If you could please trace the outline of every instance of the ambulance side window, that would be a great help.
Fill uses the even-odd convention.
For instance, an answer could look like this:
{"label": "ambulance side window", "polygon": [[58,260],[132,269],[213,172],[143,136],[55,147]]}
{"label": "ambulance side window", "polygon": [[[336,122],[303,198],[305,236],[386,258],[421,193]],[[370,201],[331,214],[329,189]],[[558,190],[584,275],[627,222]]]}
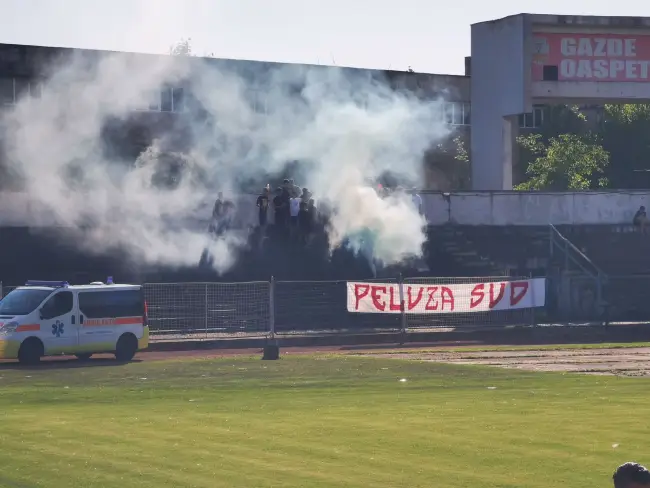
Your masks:
{"label": "ambulance side window", "polygon": [[144,312],[144,304],[141,290],[118,290],[114,291],[84,292],[79,293],[79,307],[82,314],[91,319],[98,318],[113,318],[141,316]]}
{"label": "ambulance side window", "polygon": [[41,315],[42,319],[48,320],[70,313],[73,307],[73,293],[68,291],[63,291],[54,295],[45,303],[41,309]]}

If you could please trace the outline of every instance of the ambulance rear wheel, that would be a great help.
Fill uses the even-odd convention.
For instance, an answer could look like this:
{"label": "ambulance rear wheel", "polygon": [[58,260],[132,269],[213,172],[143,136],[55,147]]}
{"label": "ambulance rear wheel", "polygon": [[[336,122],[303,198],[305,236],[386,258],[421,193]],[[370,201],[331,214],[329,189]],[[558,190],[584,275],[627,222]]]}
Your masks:
{"label": "ambulance rear wheel", "polygon": [[92,356],[92,354],[90,353],[84,353],[80,354],[75,354],[76,358],[81,361],[88,361]]}
{"label": "ambulance rear wheel", "polygon": [[115,354],[116,359],[121,362],[128,362],[132,360],[136,353],[138,348],[138,343],[136,337],[132,334],[123,334],[119,339],[117,343]]}
{"label": "ambulance rear wheel", "polygon": [[44,353],[44,347],[40,340],[33,338],[29,338],[22,343],[19,349],[18,356],[19,363],[25,365],[34,365],[39,363]]}

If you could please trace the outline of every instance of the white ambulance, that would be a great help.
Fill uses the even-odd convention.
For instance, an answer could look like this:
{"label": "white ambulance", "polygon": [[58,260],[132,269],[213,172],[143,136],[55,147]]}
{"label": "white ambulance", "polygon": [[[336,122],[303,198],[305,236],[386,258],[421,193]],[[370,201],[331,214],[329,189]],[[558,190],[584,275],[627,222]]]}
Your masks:
{"label": "white ambulance", "polygon": [[113,353],[119,361],[131,361],[137,351],[148,347],[149,333],[147,322],[147,308],[141,285],[115,285],[110,277],[106,284],[98,281],[87,285],[70,285],[66,282],[28,281],[26,285],[16,288],[0,301],[0,359],[18,359],[21,364],[37,364],[43,356],[64,355],[74,355],[83,360],[87,360],[95,353]]}

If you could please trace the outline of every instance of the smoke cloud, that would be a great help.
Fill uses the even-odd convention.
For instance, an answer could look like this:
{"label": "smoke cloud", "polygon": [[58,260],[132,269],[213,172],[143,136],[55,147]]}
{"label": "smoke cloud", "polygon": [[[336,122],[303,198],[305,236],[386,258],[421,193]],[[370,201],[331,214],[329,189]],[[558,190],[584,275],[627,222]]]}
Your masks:
{"label": "smoke cloud", "polygon": [[[285,170],[288,161],[301,161],[295,183],[309,188],[319,205],[326,204],[333,211],[328,232],[332,249],[345,244],[389,266],[421,253],[425,222],[413,206],[409,195],[397,194],[385,199],[376,194],[376,179],[389,170],[415,185],[422,181],[424,152],[435,142],[447,136],[448,130],[440,120],[440,102],[425,102],[392,90],[362,70],[274,65],[271,69],[252,64],[184,57],[105,54],[99,58],[78,53],[53,61],[40,97],[25,95],[4,119],[6,157],[14,174],[19,175],[30,200],[37,204],[38,211],[30,213],[28,225],[58,225],[68,227],[79,245],[98,254],[118,250],[137,262],[178,266],[195,266],[206,248],[220,273],[232,267],[249,236],[246,224],[217,241],[208,237],[204,223],[196,224],[197,218],[208,219],[218,190],[233,198],[247,181],[265,185],[265,177]],[[134,154],[124,155],[106,142],[106,130],[135,119],[163,118],[174,128]],[[138,112],[159,94],[162,86],[184,87],[186,111],[182,114]],[[237,199],[241,224],[255,217],[255,197]],[[160,182],[160,175],[180,164],[172,184]]]}

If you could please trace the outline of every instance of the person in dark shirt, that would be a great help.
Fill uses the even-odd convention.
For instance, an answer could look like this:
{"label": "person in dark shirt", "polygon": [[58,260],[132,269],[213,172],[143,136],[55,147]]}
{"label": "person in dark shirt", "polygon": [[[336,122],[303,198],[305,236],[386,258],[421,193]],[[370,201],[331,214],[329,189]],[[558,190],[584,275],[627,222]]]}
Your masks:
{"label": "person in dark shirt", "polygon": [[289,193],[290,191],[290,183],[289,179],[284,179],[283,181],[282,188],[283,192]]}
{"label": "person in dark shirt", "polygon": [[286,226],[288,213],[288,198],[285,198],[285,190],[282,188],[277,188],[276,195],[273,200],[274,209],[275,223],[276,227],[282,229]]}
{"label": "person in dark shirt", "polygon": [[221,214],[217,223],[217,234],[219,237],[231,229],[234,222],[235,214],[235,206],[233,202],[226,199],[223,203]]}
{"label": "person in dark shirt", "polygon": [[213,206],[212,217],[208,228],[208,232],[212,234],[216,234],[220,226],[224,211],[223,193],[219,191],[218,196]]}
{"label": "person in dark shirt", "polygon": [[315,212],[314,201],[311,194],[307,188],[303,188],[300,203],[299,222],[300,234],[300,238],[303,243],[308,243],[313,229],[314,214]]}
{"label": "person in dark shirt", "polygon": [[267,223],[267,215],[269,203],[269,189],[267,185],[258,197],[256,205],[259,210],[259,224],[261,228],[265,227]]}
{"label": "person in dark shirt", "polygon": [[224,201],[223,200],[223,193],[219,191],[217,200],[215,202],[213,209],[213,214],[212,212],[213,219],[219,219],[223,214]]}
{"label": "person in dark shirt", "polygon": [[282,207],[283,215],[283,225],[286,225],[288,227],[290,220],[290,212],[291,188],[289,180],[285,179],[282,187],[281,188]]}
{"label": "person in dark shirt", "polygon": [[296,185],[293,179],[289,179],[289,190],[291,198],[300,198],[302,193],[300,187]]}
{"label": "person in dark shirt", "polygon": [[633,221],[633,226],[639,227],[645,234],[648,224],[648,220],[645,207],[641,205],[635,214]]}

